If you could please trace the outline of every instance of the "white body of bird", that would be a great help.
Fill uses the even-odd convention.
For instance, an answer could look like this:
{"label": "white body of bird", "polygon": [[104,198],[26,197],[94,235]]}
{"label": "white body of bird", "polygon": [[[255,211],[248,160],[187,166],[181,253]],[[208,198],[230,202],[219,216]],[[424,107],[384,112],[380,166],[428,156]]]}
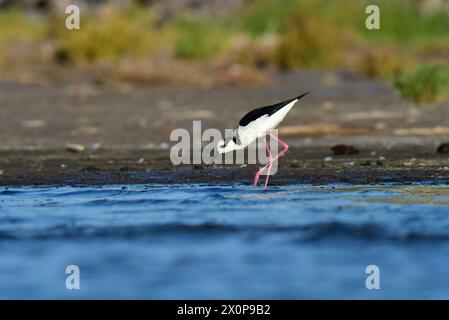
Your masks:
{"label": "white body of bird", "polygon": [[[310,92],[307,92],[299,96],[273,105],[257,108],[247,113],[239,122],[237,129],[233,131],[233,134],[224,140],[220,140],[217,145],[217,153],[214,159],[220,154],[236,150],[243,149],[259,138],[264,137],[265,148],[270,160],[256,173],[254,180],[254,186],[258,183],[259,177],[262,172],[266,172],[265,187],[267,190],[268,180],[272,170],[272,164],[281,156],[287,152],[289,146],[270,131],[278,126],[295,104],[300,99]],[[267,136],[279,143],[285,148],[277,154],[273,155],[267,142],[266,138]]]}
{"label": "white body of bird", "polygon": [[280,124],[287,114],[299,99],[295,99],[284,107],[278,111],[271,115],[265,115],[251,122],[245,126],[240,126],[237,128],[237,132],[243,147],[247,146],[257,139],[263,137],[269,130],[274,129]]}
{"label": "white body of bird", "polygon": [[[276,105],[253,110],[249,113],[240,121],[239,125],[235,131],[233,136],[228,137],[224,140],[220,140],[217,145],[218,154],[224,153],[245,148],[257,139],[263,137],[271,130],[277,127],[296,103],[303,95],[290,100],[284,105],[280,106]],[[272,112],[269,110],[261,111],[262,109],[273,108],[276,107],[276,111]]]}

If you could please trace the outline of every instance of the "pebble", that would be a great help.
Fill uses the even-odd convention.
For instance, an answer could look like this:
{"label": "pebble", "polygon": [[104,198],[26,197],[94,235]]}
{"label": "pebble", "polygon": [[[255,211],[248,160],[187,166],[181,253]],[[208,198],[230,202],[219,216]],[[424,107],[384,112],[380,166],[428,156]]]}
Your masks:
{"label": "pebble", "polygon": [[155,144],[151,142],[152,143],[149,143],[143,146],[142,148],[145,149],[151,149],[155,148]]}
{"label": "pebble", "polygon": [[334,156],[343,155],[351,155],[358,154],[359,152],[355,147],[348,145],[340,144],[332,147],[331,149],[333,152]]}
{"label": "pebble", "polygon": [[84,146],[79,144],[67,143],[65,146],[65,147],[67,151],[76,153],[85,151],[85,147]]}
{"label": "pebble", "polygon": [[449,153],[449,143],[443,143],[439,145],[436,151],[436,152],[440,154],[444,154]]}
{"label": "pebble", "polygon": [[144,158],[141,158],[136,162],[140,164],[144,163],[145,159]]}
{"label": "pebble", "polygon": [[3,175],[4,171],[2,170],[0,170],[0,175]]}
{"label": "pebble", "polygon": [[332,161],[333,160],[332,157],[328,156],[330,157],[326,157],[325,156],[324,161]]}

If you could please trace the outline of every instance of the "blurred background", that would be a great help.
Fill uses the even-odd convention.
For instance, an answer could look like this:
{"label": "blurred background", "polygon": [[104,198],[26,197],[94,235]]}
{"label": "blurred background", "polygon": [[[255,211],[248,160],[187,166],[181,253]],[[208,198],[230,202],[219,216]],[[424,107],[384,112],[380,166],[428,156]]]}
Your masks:
{"label": "blurred background", "polygon": [[[0,74],[2,79],[27,83],[43,83],[75,80],[77,76],[94,80],[98,83],[125,83],[134,85],[171,83],[178,84],[229,84],[236,85],[259,84],[268,81],[265,70],[332,69],[341,68],[351,70],[367,77],[390,81],[396,76],[428,63],[448,64],[449,54],[449,2],[444,0],[355,1],[286,0],[281,3],[274,0],[168,0],[81,0],[77,1],[29,0],[0,0]],[[77,4],[81,10],[81,31],[70,31],[65,28],[65,7],[71,4]],[[367,30],[365,26],[365,9],[370,3],[380,6],[381,30]],[[441,98],[442,92],[410,93],[412,84],[395,83],[403,94],[414,100],[433,100]],[[435,69],[427,73],[437,78],[440,72]]]}
{"label": "blurred background", "polygon": [[[395,130],[410,126],[430,131],[398,131],[403,135],[419,133],[430,134],[448,134],[449,129],[445,127],[446,98],[449,86],[449,1],[441,0],[354,1],[286,0],[281,2],[273,0],[139,0],[81,0],[77,1],[27,0],[0,0],[0,98],[11,97],[1,103],[0,116],[11,124],[10,131],[6,126],[0,135],[4,147],[35,146],[59,146],[69,141],[116,146],[125,144],[139,146],[167,141],[171,129],[178,127],[191,127],[191,120],[198,119],[213,127],[233,127],[238,118],[253,106],[273,103],[309,90],[315,91],[304,105],[303,115],[295,111],[285,124],[292,127],[283,133],[292,135],[356,133],[376,131],[380,134],[396,135]],[[81,30],[67,30],[65,9],[68,4],[77,4],[81,10]],[[368,30],[365,26],[366,6],[374,3],[380,7],[380,30]],[[431,105],[425,111],[418,105]],[[116,134],[127,130],[127,135]]]}

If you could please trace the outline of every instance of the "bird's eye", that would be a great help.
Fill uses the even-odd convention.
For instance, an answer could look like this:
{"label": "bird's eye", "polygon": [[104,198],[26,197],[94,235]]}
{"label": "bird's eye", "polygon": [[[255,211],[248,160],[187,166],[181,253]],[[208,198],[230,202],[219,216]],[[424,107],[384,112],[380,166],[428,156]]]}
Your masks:
{"label": "bird's eye", "polygon": [[235,144],[236,144],[236,137],[232,137],[234,138],[232,139]]}

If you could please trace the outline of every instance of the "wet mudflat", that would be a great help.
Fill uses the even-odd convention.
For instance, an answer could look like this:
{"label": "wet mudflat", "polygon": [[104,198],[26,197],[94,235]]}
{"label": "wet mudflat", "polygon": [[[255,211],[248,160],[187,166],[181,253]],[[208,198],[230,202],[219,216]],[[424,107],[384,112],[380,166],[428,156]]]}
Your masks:
{"label": "wet mudflat", "polygon": [[[294,73],[273,74],[266,85],[241,87],[211,87],[161,86],[138,88],[119,87],[115,88],[98,86],[94,83],[79,83],[75,81],[64,84],[39,86],[0,83],[0,116],[2,123],[0,134],[0,185],[69,184],[114,184],[158,182],[178,183],[183,182],[215,183],[228,182],[250,182],[257,167],[251,164],[242,169],[239,165],[207,167],[203,165],[189,165],[173,166],[170,161],[170,148],[174,143],[169,140],[171,131],[179,127],[192,131],[192,121],[201,120],[202,128],[231,129],[250,108],[269,104],[311,89],[311,94],[293,109],[283,123],[279,135],[290,144],[291,149],[281,160],[279,173],[270,180],[273,185],[297,183],[341,183],[416,182],[423,181],[446,182],[449,165],[449,148],[437,150],[440,145],[449,141],[449,103],[416,106],[401,99],[387,85],[366,79],[345,71],[326,72],[311,71]],[[355,148],[357,152],[335,153],[332,147],[342,144]],[[85,151],[73,153],[66,150],[67,143],[82,145]]]}
{"label": "wet mudflat", "polygon": [[[83,185],[157,183],[177,184],[183,183],[232,184],[236,183],[251,184],[259,165],[242,166],[237,164],[231,165],[219,164],[211,166],[203,165],[181,165],[175,166],[170,162],[169,149],[133,150],[101,150],[79,154],[74,154],[63,151],[4,151],[0,160],[0,167],[4,171],[0,177],[1,185],[8,186],[33,185]],[[370,184],[388,182],[408,183],[421,182],[446,183],[449,181],[449,159],[444,155],[438,155],[431,149],[417,152],[417,148],[392,150],[369,149],[356,155],[333,156],[331,150],[325,147],[316,148],[304,147],[292,147],[280,161],[278,172],[270,178],[270,185],[286,186],[291,184],[306,183],[322,184],[337,183]]]}

